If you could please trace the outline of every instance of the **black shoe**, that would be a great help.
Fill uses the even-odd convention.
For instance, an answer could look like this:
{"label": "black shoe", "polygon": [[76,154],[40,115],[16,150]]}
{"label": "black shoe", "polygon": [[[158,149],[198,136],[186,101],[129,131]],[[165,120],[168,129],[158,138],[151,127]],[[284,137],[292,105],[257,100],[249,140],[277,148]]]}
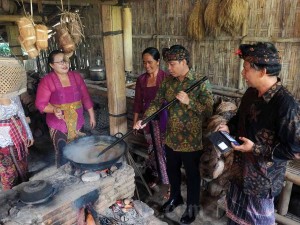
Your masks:
{"label": "black shoe", "polygon": [[180,220],[180,222],[184,224],[188,224],[192,223],[195,219],[199,211],[199,206],[188,206],[185,211]]}
{"label": "black shoe", "polygon": [[161,208],[161,211],[164,213],[168,213],[174,211],[174,209],[178,206],[183,204],[184,203],[182,198],[180,195],[180,197],[172,199],[169,199],[166,203],[165,202]]}

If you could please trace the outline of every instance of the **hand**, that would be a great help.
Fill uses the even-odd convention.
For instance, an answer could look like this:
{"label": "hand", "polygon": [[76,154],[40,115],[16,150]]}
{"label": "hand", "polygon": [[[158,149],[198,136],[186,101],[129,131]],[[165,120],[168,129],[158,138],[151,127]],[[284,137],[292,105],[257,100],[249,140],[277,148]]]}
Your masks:
{"label": "hand", "polygon": [[55,106],[53,111],[55,115],[58,119],[64,119],[63,111],[59,108],[56,107]]}
{"label": "hand", "polygon": [[183,91],[180,91],[176,96],[176,97],[180,102],[184,104],[189,105],[189,102],[190,100],[187,93]]}
{"label": "hand", "polygon": [[217,128],[216,132],[217,131],[224,131],[230,133],[229,130],[228,126],[226,124],[222,124],[222,122]]}
{"label": "hand", "polygon": [[138,120],[140,121],[137,121],[133,128],[137,130],[142,129],[147,125],[145,124],[142,125],[141,122],[142,124],[142,120]]}
{"label": "hand", "polygon": [[237,146],[233,144],[232,145],[233,149],[237,151],[246,152],[252,152],[253,150],[254,142],[251,141],[251,140],[244,137],[239,137],[239,140],[243,141],[243,144],[238,146]]}
{"label": "hand", "polygon": [[94,129],[96,125],[95,117],[93,116],[91,117],[90,118],[90,125],[91,129]]}
{"label": "hand", "polygon": [[34,141],[32,138],[31,140],[27,140],[26,142],[26,146],[29,147],[33,145]]}

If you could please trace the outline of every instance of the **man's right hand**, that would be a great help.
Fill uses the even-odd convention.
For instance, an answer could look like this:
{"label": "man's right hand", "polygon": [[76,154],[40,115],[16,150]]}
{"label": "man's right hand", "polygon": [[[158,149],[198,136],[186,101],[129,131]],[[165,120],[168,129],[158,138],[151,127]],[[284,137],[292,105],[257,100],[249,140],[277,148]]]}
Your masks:
{"label": "man's right hand", "polygon": [[147,125],[145,124],[142,125],[142,120],[140,120],[136,122],[133,128],[133,129],[140,130],[138,129],[142,129]]}

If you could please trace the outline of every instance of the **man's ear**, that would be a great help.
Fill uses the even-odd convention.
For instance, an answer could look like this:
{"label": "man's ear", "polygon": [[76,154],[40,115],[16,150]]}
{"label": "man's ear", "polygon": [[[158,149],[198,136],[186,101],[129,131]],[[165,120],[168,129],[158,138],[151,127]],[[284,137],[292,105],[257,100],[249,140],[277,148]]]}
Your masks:
{"label": "man's ear", "polygon": [[264,77],[262,76],[267,75],[267,70],[268,69],[264,68],[261,70],[261,77]]}

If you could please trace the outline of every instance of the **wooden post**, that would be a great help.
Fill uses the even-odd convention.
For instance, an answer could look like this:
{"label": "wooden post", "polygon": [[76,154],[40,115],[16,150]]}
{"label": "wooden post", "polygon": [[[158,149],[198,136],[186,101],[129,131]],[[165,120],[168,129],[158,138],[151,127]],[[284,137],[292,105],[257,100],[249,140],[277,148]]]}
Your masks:
{"label": "wooden post", "polygon": [[18,39],[19,33],[18,27],[15,25],[10,25],[6,26],[6,31],[8,35],[8,39],[9,45],[12,55],[13,55],[21,60],[23,59],[23,55],[20,43]]}
{"label": "wooden post", "polygon": [[107,85],[108,97],[108,105],[110,117],[109,121],[110,123],[110,134],[114,135],[117,133],[121,133],[125,134],[127,131],[126,97],[125,76],[124,60],[123,47],[123,36],[121,14],[121,7],[119,6],[101,5],[102,13],[103,37],[104,49],[104,53],[106,72]]}
{"label": "wooden post", "polygon": [[286,181],[286,183],[282,190],[279,200],[278,207],[278,214],[281,215],[285,216],[288,212],[288,209],[291,195],[293,184],[294,183],[290,181]]}

